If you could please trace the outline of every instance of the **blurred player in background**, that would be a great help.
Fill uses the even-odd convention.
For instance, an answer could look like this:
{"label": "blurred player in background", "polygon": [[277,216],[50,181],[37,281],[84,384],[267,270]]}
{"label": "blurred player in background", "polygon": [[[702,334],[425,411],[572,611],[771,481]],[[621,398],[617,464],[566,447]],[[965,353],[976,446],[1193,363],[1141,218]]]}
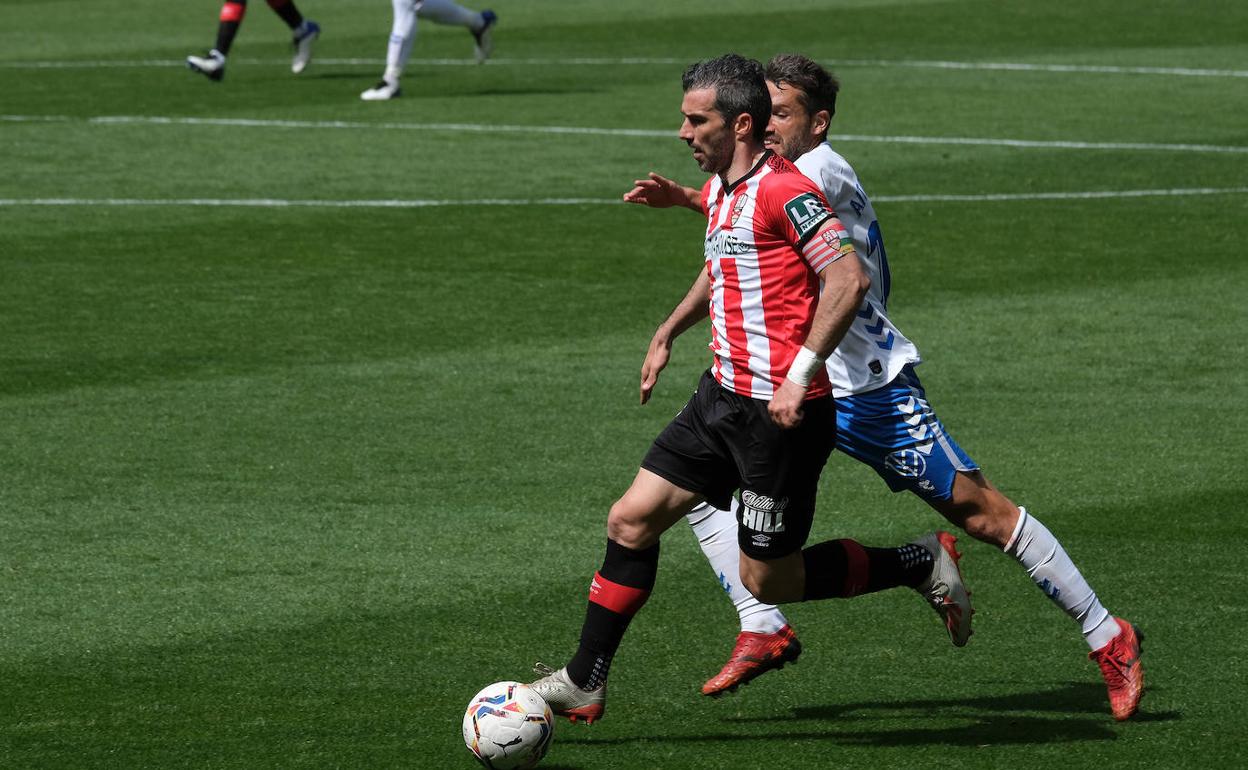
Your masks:
{"label": "blurred player in background", "polygon": [[[218,32],[215,47],[204,56],[188,56],[186,61],[189,69],[203,74],[212,80],[219,81],[223,78],[227,56],[246,12],[247,0],[226,0],[220,11]],[[301,73],[310,61],[313,44],[319,36],[321,29],[316,23],[303,17],[292,0],[267,0],[268,4],[287,25],[291,29],[294,52],[291,69],[294,74]]]}
{"label": "blurred player in background", "polygon": [[[1019,563],[1040,589],[1078,624],[1107,685],[1113,716],[1121,721],[1135,712],[1143,690],[1143,672],[1139,662],[1142,636],[1130,623],[1110,615],[1053,534],[1036,518],[997,490],[948,434],[931,407],[913,367],[921,362],[917,349],[886,316],[891,277],[876,214],[852,167],[826,141],[840,85],[828,72],[807,57],[780,54],[765,68],[773,107],[766,139],[768,147],[791,161],[821,188],[838,218],[845,224],[872,283],[853,323],[826,365],[837,397],[837,448],[874,469],[894,491],[908,490],[973,537],[1002,549]],[[738,573],[734,514],[702,504],[687,516],[704,552],[738,609],[742,630],[728,664],[702,688],[707,695],[719,695],[797,657],[801,647],[782,613],[774,606],[758,601],[733,578]],[[702,213],[700,193],[653,173],[623,196],[626,201],[662,208],[678,204]],[[652,345],[671,347],[661,328]]]}
{"label": "blurred player in background", "polygon": [[400,80],[409,59],[416,36],[418,16],[441,24],[467,27],[474,37],[474,54],[478,63],[482,63],[490,56],[493,47],[492,28],[497,22],[497,15],[491,10],[477,12],[469,10],[449,0],[393,0],[393,23],[388,45],[385,70],[381,80],[372,88],[361,93],[361,99],[368,101],[390,100],[401,95]]}
{"label": "blurred player in background", "polygon": [[[701,169],[712,174],[701,192],[699,208],[706,212],[705,262],[685,296],[663,325],[673,339],[710,315],[713,361],[687,405],[653,441],[633,482],[608,513],[606,552],[600,570],[593,576],[578,649],[566,666],[556,671],[538,667],[545,676],[531,685],[556,713],[591,722],[604,715],[609,667],[630,623],[655,586],[661,534],[705,500],[725,510],[737,491],[741,495],[733,537],[739,551],[740,579],[755,594],[771,602],[812,601],[855,596],[902,586],[915,588],[941,607],[962,633],[969,633],[971,608],[948,533],[935,533],[898,548],[870,548],[845,538],[805,546],[813,519],[819,474],[835,443],[836,423],[831,384],[824,362],[853,322],[869,282],[847,233],[814,183],[763,145],[771,105],[761,64],[732,54],[690,66],[683,75],[682,125],[679,133]],[[652,346],[642,370],[641,399],[644,404],[668,360],[669,346]]]}

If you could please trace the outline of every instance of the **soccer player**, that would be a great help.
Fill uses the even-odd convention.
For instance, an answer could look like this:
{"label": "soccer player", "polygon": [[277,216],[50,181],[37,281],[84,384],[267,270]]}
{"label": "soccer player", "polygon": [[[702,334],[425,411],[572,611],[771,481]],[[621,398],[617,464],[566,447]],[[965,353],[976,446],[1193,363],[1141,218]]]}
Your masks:
{"label": "soccer player", "polygon": [[[921,359],[916,348],[888,319],[889,267],[875,212],[851,165],[826,142],[839,85],[827,71],[805,56],[779,55],[765,69],[773,108],[765,142],[770,149],[795,163],[801,172],[817,183],[852,236],[857,255],[871,279],[871,287],[843,340],[826,362],[837,401],[837,449],[872,467],[894,491],[908,490],[973,537],[1000,548],[1018,562],[1040,589],[1078,624],[1107,685],[1113,716],[1121,721],[1135,713],[1144,688],[1140,660],[1142,635],[1129,623],[1108,613],[1055,536],[1032,514],[999,492],[949,435],[932,408],[914,369]],[[728,664],[702,688],[705,694],[718,695],[798,657],[801,645],[778,608],[755,599],[744,588],[725,577],[736,574],[735,553],[726,545],[735,539],[733,514],[702,504],[688,515],[702,548],[738,608],[743,628]],[[680,205],[702,212],[699,193],[654,174],[625,194],[625,200],[657,207]],[[662,328],[652,344],[666,344]]]}
{"label": "soccer player", "polygon": [[[226,58],[246,12],[247,0],[226,0],[221,8],[216,45],[204,56],[188,56],[186,62],[189,68],[206,76],[212,81],[220,81],[224,77]],[[310,61],[313,44],[319,36],[321,29],[316,22],[305,19],[291,0],[267,0],[268,4],[291,29],[294,52],[291,69],[294,74],[300,74]]]}
{"label": "soccer player", "polygon": [[368,101],[390,100],[401,95],[400,80],[411,54],[416,35],[417,17],[426,18],[441,24],[467,27],[474,37],[474,54],[478,63],[482,63],[490,56],[493,47],[492,28],[497,22],[497,16],[491,9],[480,12],[471,11],[449,0],[392,0],[393,8],[392,30],[388,43],[385,72],[376,86],[361,93],[361,99]]}
{"label": "soccer player", "polygon": [[[661,533],[705,500],[724,510],[738,489],[737,534],[741,580],[751,592],[768,602],[789,602],[851,596],[906,585],[929,593],[949,614],[969,621],[971,609],[948,535],[940,532],[899,548],[867,548],[852,540],[832,540],[802,549],[812,524],[818,476],[835,442],[836,423],[825,359],[852,323],[870,282],[847,234],[814,183],[762,144],[771,109],[761,65],[733,54],[689,66],[683,75],[682,125],[679,133],[702,170],[712,174],[700,194],[701,207],[707,214],[705,266],[666,323],[674,337],[710,315],[713,362],[686,406],[655,439],[631,485],[608,513],[605,561],[592,579],[579,648],[563,669],[538,668],[545,675],[532,685],[556,713],[591,722],[603,716],[610,663],[634,614],[642,607],[655,583]],[[652,348],[644,366],[641,397],[644,404],[667,360],[667,348]]]}

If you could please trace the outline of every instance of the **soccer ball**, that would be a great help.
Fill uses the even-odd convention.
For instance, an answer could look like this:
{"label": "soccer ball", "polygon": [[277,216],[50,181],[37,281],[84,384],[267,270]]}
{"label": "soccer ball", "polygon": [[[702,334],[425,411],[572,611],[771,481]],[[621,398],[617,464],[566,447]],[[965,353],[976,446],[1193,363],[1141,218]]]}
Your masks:
{"label": "soccer ball", "polygon": [[485,687],[470,700],[463,719],[462,732],[467,747],[482,764],[493,770],[510,770],[514,768],[533,768],[545,755],[551,743],[554,724],[553,714],[543,699],[526,684],[504,680]]}

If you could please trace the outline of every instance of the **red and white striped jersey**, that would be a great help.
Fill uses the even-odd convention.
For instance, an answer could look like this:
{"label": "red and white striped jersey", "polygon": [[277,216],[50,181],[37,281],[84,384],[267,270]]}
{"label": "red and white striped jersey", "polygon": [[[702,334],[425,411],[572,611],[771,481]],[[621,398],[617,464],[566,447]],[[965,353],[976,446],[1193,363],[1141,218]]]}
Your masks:
{"label": "red and white striped jersey", "polygon": [[[792,163],[768,151],[742,179],[727,187],[718,175],[712,176],[702,189],[702,206],[708,217],[705,247],[706,264],[711,283],[710,314],[712,329],[713,374],[722,386],[745,397],[770,400],[809,333],[817,305],[820,284],[818,272],[853,247],[848,235],[841,241],[831,232],[817,242],[807,243],[831,219],[838,233],[845,233],[817,185],[800,173]],[[807,392],[808,399],[825,395],[832,391],[826,371],[820,370],[812,380]]]}

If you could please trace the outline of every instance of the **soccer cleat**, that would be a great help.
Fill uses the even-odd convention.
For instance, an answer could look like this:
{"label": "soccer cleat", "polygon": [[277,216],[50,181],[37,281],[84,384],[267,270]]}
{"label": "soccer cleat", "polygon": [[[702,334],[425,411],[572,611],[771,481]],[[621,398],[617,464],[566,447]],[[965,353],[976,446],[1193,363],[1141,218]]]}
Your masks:
{"label": "soccer cleat", "polygon": [[390,100],[401,96],[401,91],[398,82],[392,84],[383,79],[373,87],[361,93],[360,98],[366,101]]}
{"label": "soccer cleat", "polygon": [[1115,720],[1123,721],[1135,714],[1143,694],[1144,674],[1140,660],[1144,635],[1131,624],[1119,618],[1114,618],[1120,629],[1120,634],[1100,649],[1089,653],[1089,658],[1097,663],[1107,686],[1112,713]]}
{"label": "soccer cleat", "polygon": [[790,625],[786,624],[776,633],[740,632],[729,659],[720,672],[705,683],[701,689],[702,694],[714,697],[733,691],[769,671],[781,669],[785,664],[795,662],[803,649]]}
{"label": "soccer cleat", "polygon": [[573,724],[582,719],[586,724],[591,724],[602,717],[605,710],[606,684],[604,683],[595,690],[585,691],[570,680],[564,667],[556,671],[538,662],[533,669],[543,677],[529,684],[546,702],[555,714],[568,717]]}
{"label": "soccer cleat", "polygon": [[971,593],[965,588],[959,566],[961,555],[955,550],[956,538],[947,532],[933,532],[914,542],[933,555],[933,568],[930,576],[916,588],[941,617],[949,633],[953,645],[959,647],[966,645],[972,633],[971,625],[974,612],[970,599]]}
{"label": "soccer cleat", "polygon": [[292,60],[291,71],[296,74],[301,73],[307,66],[311,58],[313,43],[318,39],[321,29],[317,23],[307,19],[293,37],[292,44],[295,52]]}
{"label": "soccer cleat", "polygon": [[481,14],[483,23],[481,28],[472,32],[475,41],[474,48],[474,53],[477,63],[484,63],[490,56],[493,50],[492,27],[499,21],[496,13],[491,10],[483,10]]}
{"label": "soccer cleat", "polygon": [[205,56],[188,56],[185,61],[189,69],[202,74],[214,81],[221,81],[224,75],[225,56],[214,48]]}

